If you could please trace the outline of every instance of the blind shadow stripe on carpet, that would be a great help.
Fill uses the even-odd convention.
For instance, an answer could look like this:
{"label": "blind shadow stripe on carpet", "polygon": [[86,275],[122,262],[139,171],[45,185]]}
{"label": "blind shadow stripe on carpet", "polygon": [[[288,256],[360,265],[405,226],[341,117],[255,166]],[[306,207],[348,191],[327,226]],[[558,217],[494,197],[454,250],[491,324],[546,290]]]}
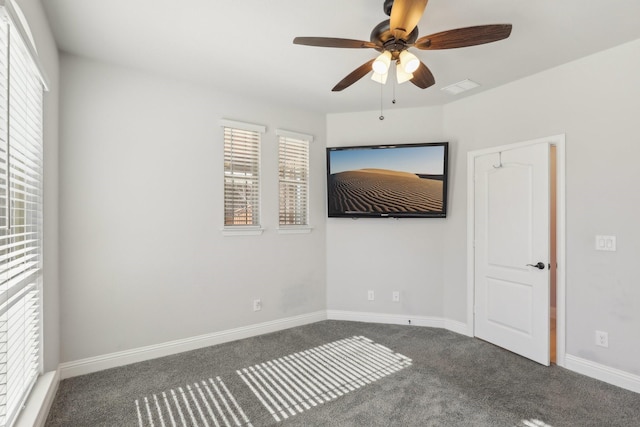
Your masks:
{"label": "blind shadow stripe on carpet", "polygon": [[[363,336],[354,336],[237,370],[237,374],[266,411],[265,415],[279,422],[337,398],[379,380],[411,365],[412,360]],[[252,426],[250,419],[220,377],[216,377],[215,382],[212,378],[135,400],[139,427],[154,427],[203,426],[230,427]],[[240,402],[245,405],[254,402]]]}

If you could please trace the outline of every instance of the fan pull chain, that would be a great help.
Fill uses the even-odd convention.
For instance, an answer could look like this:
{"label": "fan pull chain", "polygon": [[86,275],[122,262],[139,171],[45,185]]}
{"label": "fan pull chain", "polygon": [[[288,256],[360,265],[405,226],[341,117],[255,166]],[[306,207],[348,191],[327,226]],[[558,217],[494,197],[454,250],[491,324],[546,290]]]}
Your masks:
{"label": "fan pull chain", "polygon": [[393,87],[393,93],[392,104],[396,105],[396,79],[392,79]]}
{"label": "fan pull chain", "polygon": [[385,118],[383,114],[383,86],[385,86],[381,84],[380,87],[380,113],[379,120],[384,120]]}

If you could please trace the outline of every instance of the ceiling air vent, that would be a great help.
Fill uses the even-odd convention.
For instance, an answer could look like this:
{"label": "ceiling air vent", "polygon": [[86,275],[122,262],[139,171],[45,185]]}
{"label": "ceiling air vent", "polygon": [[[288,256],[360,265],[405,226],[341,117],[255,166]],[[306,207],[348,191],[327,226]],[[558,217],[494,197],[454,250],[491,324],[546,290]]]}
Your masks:
{"label": "ceiling air vent", "polygon": [[469,79],[466,79],[461,81],[447,86],[442,88],[441,90],[446,92],[452,95],[456,95],[461,93],[475,88],[481,85]]}

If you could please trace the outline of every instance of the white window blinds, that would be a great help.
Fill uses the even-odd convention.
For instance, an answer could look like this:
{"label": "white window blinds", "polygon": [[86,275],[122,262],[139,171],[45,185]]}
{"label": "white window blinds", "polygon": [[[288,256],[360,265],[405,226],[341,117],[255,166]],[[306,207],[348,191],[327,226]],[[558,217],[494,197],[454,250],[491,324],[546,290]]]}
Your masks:
{"label": "white window blinds", "polygon": [[309,160],[309,144],[312,139],[311,136],[280,130],[278,130],[279,142],[279,224],[283,226],[308,226]]}
{"label": "white window blinds", "polygon": [[260,145],[261,135],[264,131],[264,127],[237,122],[223,121],[224,138],[224,227],[241,226],[260,226]]}
{"label": "white window blinds", "polygon": [[42,118],[43,86],[41,78],[37,73],[29,48],[24,43],[20,33],[7,17],[6,8],[0,8],[0,113],[0,427],[9,426],[14,422],[23,403],[40,372],[40,300],[42,281],[41,265],[42,229]]}

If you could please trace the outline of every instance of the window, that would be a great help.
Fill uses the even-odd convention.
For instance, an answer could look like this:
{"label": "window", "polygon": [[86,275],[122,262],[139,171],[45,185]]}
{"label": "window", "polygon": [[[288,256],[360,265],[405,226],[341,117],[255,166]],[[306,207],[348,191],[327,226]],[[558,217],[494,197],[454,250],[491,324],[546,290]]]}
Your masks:
{"label": "window", "polygon": [[309,144],[312,139],[311,136],[280,130],[276,130],[279,138],[279,226],[308,226],[309,160]]}
{"label": "window", "polygon": [[24,40],[29,41],[28,28],[21,18],[21,14],[10,2],[1,2],[0,7],[0,365],[0,427],[9,426],[14,422],[23,403],[41,371],[40,310],[42,279],[42,175],[43,159],[42,136],[43,127],[42,114],[44,81],[32,44],[25,44]]}
{"label": "window", "polygon": [[227,120],[223,120],[222,125],[224,129],[224,227],[260,227],[260,147],[261,135],[266,130],[264,126],[255,125]]}

